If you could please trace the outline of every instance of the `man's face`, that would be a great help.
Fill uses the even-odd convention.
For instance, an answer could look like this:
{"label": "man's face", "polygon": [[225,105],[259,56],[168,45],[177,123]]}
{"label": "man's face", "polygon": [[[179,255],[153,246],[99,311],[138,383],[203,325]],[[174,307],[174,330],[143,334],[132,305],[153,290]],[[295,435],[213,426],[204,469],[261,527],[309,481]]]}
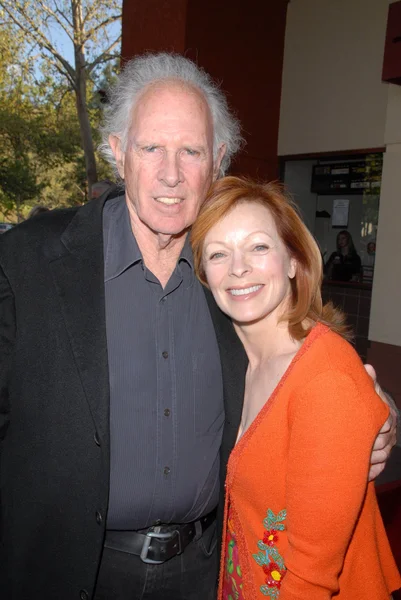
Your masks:
{"label": "man's face", "polygon": [[125,179],[126,197],[133,225],[146,228],[156,234],[177,235],[184,231],[193,224],[210,185],[217,175],[224,149],[220,150],[218,159],[213,164],[213,127],[209,109],[202,95],[195,89],[173,82],[154,84],[147,89],[137,103],[134,109],[128,134],[126,150],[123,152],[118,139],[111,135],[110,142],[115,154],[120,175]]}

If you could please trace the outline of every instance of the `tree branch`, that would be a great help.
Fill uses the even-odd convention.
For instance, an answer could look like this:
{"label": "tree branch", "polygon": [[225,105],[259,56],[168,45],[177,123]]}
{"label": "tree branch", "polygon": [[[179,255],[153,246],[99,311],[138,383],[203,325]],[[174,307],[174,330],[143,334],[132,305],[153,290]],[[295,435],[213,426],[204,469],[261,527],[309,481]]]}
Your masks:
{"label": "tree branch", "polygon": [[42,52],[42,57],[46,59],[50,65],[51,65],[62,75],[67,78],[67,79],[75,92],[77,88],[75,78],[71,76],[69,72],[65,71],[59,63],[55,60],[53,60],[47,56],[43,55],[43,53]]}
{"label": "tree branch", "polygon": [[55,4],[56,8],[55,12],[59,14],[66,22],[71,29],[73,28],[73,24],[72,20],[70,20],[63,10],[60,9],[58,5],[57,0],[53,0],[54,4]]}
{"label": "tree branch", "polygon": [[[93,69],[100,64],[101,64],[105,63],[114,59],[118,59],[122,56],[119,54],[112,54],[108,55],[101,55],[104,57],[97,57],[101,60],[95,59],[97,60],[90,64],[93,66],[88,70],[88,76],[92,73]],[[97,62],[96,63],[96,64],[93,63]]]}
{"label": "tree branch", "polygon": [[[47,13],[49,17],[53,17],[54,19],[57,23],[63,30],[73,43],[73,38],[70,32],[61,19],[57,16],[56,12],[55,12],[48,7],[43,1],[44,0],[36,0],[37,3],[42,7],[43,11]],[[65,17],[63,13],[57,9],[57,13],[58,12],[64,17]]]}
{"label": "tree branch", "polygon": [[102,2],[102,0],[93,0],[91,5],[86,14],[83,18],[83,24],[84,24],[88,23],[95,14]]}
{"label": "tree branch", "polygon": [[22,13],[22,9],[17,5],[15,10],[23,17],[32,29],[30,29],[24,24],[16,19],[6,4],[2,0],[0,4],[7,13],[13,22],[15,24],[42,49],[45,48],[64,68],[69,74],[71,79],[75,80],[75,70],[64,57],[60,55],[56,49],[42,33],[39,28],[27,14]]}
{"label": "tree branch", "polygon": [[98,31],[122,18],[122,14],[118,14],[120,15],[114,15],[97,24],[97,25],[92,27],[84,37],[84,43],[87,41]]}
{"label": "tree branch", "polygon": [[93,61],[91,63],[87,63],[87,70],[89,75],[97,65],[106,62],[115,58],[119,58],[121,54],[115,54],[111,55],[110,53],[118,44],[121,40],[121,36],[119,36],[108,48]]}

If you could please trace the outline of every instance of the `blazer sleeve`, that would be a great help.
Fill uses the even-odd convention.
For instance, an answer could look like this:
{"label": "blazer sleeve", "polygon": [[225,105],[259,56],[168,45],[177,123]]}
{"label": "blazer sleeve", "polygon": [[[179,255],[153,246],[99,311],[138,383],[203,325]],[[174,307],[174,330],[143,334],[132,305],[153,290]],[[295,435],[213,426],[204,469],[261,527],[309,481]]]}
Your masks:
{"label": "blazer sleeve", "polygon": [[329,600],[339,589],[338,578],[342,568],[345,556],[366,492],[371,451],[379,429],[388,416],[388,408],[374,392],[373,384],[364,373],[356,382],[351,376],[340,371],[329,370],[318,375],[304,387],[298,388],[298,392],[291,402],[289,412],[290,440],[286,487],[287,528],[289,546],[286,561],[287,572],[281,588],[280,600]]}
{"label": "blazer sleeve", "polygon": [[4,438],[8,426],[10,409],[9,402],[9,381],[10,377],[16,328],[15,319],[15,308],[14,297],[8,280],[0,266],[0,458],[1,456],[1,442]]}

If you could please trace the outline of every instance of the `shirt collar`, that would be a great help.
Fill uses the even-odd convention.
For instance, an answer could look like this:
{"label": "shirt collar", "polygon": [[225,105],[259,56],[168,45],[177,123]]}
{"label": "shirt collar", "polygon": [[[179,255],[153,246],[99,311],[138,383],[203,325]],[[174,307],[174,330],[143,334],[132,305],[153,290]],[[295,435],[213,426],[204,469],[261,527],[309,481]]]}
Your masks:
{"label": "shirt collar", "polygon": [[105,245],[104,253],[105,259],[105,265],[104,274],[106,282],[117,277],[128,268],[132,265],[142,261],[142,255],[131,228],[128,210],[124,196],[120,196],[106,203],[104,210],[103,223],[104,221]]}
{"label": "shirt collar", "polygon": [[192,271],[194,270],[193,261],[193,255],[190,242],[190,234],[188,234],[181,252],[178,262],[185,261],[190,267]]}
{"label": "shirt collar", "polygon": [[[125,196],[120,196],[107,202],[104,207],[103,220],[105,246],[104,250],[105,262],[104,277],[106,282],[117,277],[132,265],[144,261],[135,237],[132,232],[128,209],[126,202]],[[178,260],[178,268],[183,260],[189,267],[192,275],[194,270],[192,249],[190,243],[190,237],[188,234]]]}

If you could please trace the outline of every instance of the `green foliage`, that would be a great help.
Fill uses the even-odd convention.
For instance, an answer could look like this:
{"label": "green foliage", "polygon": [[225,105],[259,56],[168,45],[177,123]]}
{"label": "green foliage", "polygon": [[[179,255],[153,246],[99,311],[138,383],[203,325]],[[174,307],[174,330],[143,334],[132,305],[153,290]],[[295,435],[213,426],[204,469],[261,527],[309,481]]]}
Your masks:
{"label": "green foliage", "polygon": [[[0,0],[0,142],[2,150],[0,156],[0,211],[11,220],[19,219],[19,213],[26,214],[31,206],[38,203],[51,207],[82,203],[87,199],[88,181],[88,157],[100,140],[97,133],[101,118],[102,98],[99,91],[116,76],[118,68],[119,34],[115,26],[121,16],[121,0],[39,0],[35,2],[28,0]],[[99,179],[112,178],[111,169],[97,155],[93,162]],[[85,131],[82,115],[87,112],[90,125]],[[71,45],[72,54],[61,45],[60,39]]]}

